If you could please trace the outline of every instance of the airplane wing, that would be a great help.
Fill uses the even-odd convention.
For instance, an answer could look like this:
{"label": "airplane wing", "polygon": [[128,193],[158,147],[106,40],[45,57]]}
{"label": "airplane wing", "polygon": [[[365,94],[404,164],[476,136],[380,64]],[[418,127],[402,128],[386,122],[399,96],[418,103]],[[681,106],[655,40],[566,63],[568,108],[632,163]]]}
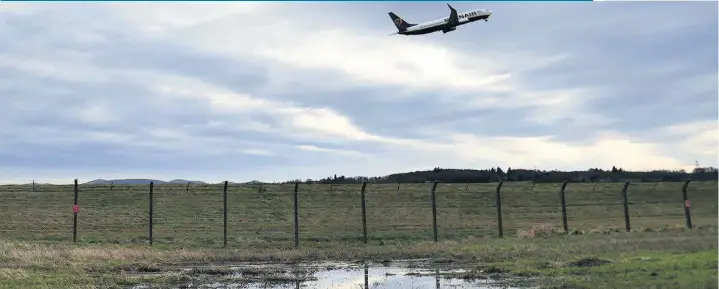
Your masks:
{"label": "airplane wing", "polygon": [[447,3],[447,5],[451,11],[450,15],[446,24],[446,28],[451,28],[457,26],[459,23],[457,10],[455,9]]}

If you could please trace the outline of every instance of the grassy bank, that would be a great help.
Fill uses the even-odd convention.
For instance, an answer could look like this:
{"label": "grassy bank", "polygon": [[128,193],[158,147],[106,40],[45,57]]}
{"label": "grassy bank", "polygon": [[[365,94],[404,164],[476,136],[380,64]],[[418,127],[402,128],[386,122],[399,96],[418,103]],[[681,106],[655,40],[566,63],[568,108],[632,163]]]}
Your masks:
{"label": "grassy bank", "polygon": [[[153,191],[153,235],[155,244],[182,247],[217,248],[223,246],[223,185],[159,185]],[[116,186],[102,185],[79,185],[78,241],[84,243],[148,244],[149,185]],[[293,244],[293,184],[256,186],[232,184],[228,189],[228,246],[237,248],[248,245],[272,248]],[[36,241],[67,242],[72,240],[72,223],[73,186],[38,185],[33,193],[32,186],[0,186],[0,238],[22,241]],[[432,239],[432,211],[430,193],[431,184],[368,184],[366,196],[367,230],[371,242],[420,242]],[[362,235],[362,217],[360,185],[300,185],[298,196],[300,240],[302,244],[314,242],[360,243]],[[438,233],[440,240],[459,240],[471,237],[497,237],[496,184],[438,184],[436,195]],[[501,190],[503,230],[505,236],[513,236],[536,224],[547,224],[555,228],[563,228],[559,190],[561,184],[539,184],[506,182]],[[622,183],[570,183],[565,190],[569,231],[584,232],[624,229]],[[656,230],[685,224],[681,183],[637,183],[630,186],[628,192],[630,220],[633,230]],[[717,182],[696,182],[689,185],[693,225],[717,227]]]}
{"label": "grassy bank", "polygon": [[690,231],[677,228],[660,232],[609,232],[581,235],[560,235],[552,233],[544,227],[537,227],[533,238],[473,238],[440,242],[399,242],[383,245],[373,244],[366,246],[350,243],[308,243],[300,249],[281,249],[244,247],[228,249],[179,249],[175,247],[101,244],[57,244],[4,241],[0,244],[0,288],[123,288],[152,280],[156,284],[176,284],[188,276],[174,274],[134,275],[138,271],[160,272],[173,266],[193,264],[222,264],[247,261],[302,262],[315,260],[376,261],[399,259],[432,258],[437,266],[456,266],[470,269],[470,275],[494,274],[501,276],[536,276],[540,278],[532,283],[548,288],[717,288],[717,232],[712,228]]}

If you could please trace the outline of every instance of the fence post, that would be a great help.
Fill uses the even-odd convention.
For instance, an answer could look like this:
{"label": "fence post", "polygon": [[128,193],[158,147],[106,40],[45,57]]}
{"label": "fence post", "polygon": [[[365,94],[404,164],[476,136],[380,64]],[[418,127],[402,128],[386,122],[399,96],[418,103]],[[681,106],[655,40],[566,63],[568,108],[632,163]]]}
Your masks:
{"label": "fence post", "polygon": [[563,228],[566,234],[569,232],[568,226],[567,213],[566,207],[565,190],[568,183],[567,179],[562,183],[560,191],[561,205],[562,216]]}
{"label": "fence post", "polygon": [[189,192],[190,184],[192,182],[188,182],[186,186],[186,192]]}
{"label": "fence post", "polygon": [[501,195],[501,188],[503,184],[503,181],[500,181],[497,186],[496,189],[496,199],[497,213],[498,223],[497,221],[499,238],[503,238],[503,233],[502,216]]}
{"label": "fence post", "polygon": [[79,209],[78,202],[79,189],[78,186],[78,181],[76,178],[74,181],[74,195],[73,216],[73,242],[76,242],[77,238],[77,226]]}
{"label": "fence post", "polygon": [[400,187],[401,183],[398,182],[397,185],[397,191],[399,192],[400,191]]}
{"label": "fence post", "polygon": [[436,201],[436,188],[439,182],[435,181],[434,182],[431,189],[432,212],[433,222],[433,238],[434,242],[438,242],[437,220]]}
{"label": "fence post", "polygon": [[149,202],[148,221],[148,235],[149,245],[152,246],[153,244],[153,232],[154,200],[154,182],[150,182],[149,198]]}
{"label": "fence post", "polygon": [[369,285],[369,273],[368,268],[369,270],[369,264],[365,263],[364,266],[364,288],[366,289],[370,288]]}
{"label": "fence post", "polygon": [[436,268],[435,271],[435,288],[440,289],[441,287],[441,282],[440,273],[438,268]]}
{"label": "fence post", "polygon": [[32,192],[35,192],[35,182],[33,179],[32,184]]}
{"label": "fence post", "polygon": [[110,191],[113,191],[114,183],[115,182],[111,182],[110,187]]}
{"label": "fence post", "polygon": [[688,198],[688,194],[687,189],[689,184],[691,180],[687,179],[684,183],[682,190],[684,202],[684,208],[686,220],[687,228],[692,229],[693,229],[691,218],[690,209],[690,202]]}
{"label": "fence post", "polygon": [[223,247],[227,247],[227,235],[228,231],[227,230],[228,213],[227,194],[228,187],[228,183],[227,179],[224,183],[223,194]]}
{"label": "fence post", "polygon": [[362,183],[361,192],[361,203],[362,217],[363,235],[363,239],[364,245],[368,243],[367,225],[366,214],[366,197],[365,199],[366,188],[367,182],[366,181]]}
{"label": "fence post", "polygon": [[298,182],[295,182],[294,190],[293,194],[294,212],[294,237],[295,247],[299,247],[299,229],[298,208]]}
{"label": "fence post", "polygon": [[333,184],[330,184],[330,186],[328,192],[331,193],[333,192]]}
{"label": "fence post", "polygon": [[625,222],[625,226],[626,232],[631,232],[630,219],[628,202],[628,188],[631,182],[627,181],[624,185],[622,192],[623,196],[623,205]]}

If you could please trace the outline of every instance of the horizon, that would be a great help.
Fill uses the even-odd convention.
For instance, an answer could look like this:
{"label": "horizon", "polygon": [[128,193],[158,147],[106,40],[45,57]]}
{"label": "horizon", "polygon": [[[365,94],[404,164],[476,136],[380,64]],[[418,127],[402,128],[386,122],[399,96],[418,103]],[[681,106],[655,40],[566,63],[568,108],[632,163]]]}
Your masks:
{"label": "horizon", "polygon": [[[632,171],[659,168],[690,171],[697,165],[719,167],[717,43],[717,2],[678,2],[452,3],[459,12],[479,5],[494,12],[490,20],[464,25],[449,33],[387,37],[397,30],[387,13],[391,11],[411,23],[446,17],[449,12],[444,2],[231,2],[209,3],[196,2],[58,3],[4,2],[0,7],[0,40],[0,96],[0,183],[71,183],[73,179],[185,179],[209,182],[237,179],[272,181],[321,178],[340,172],[347,176],[379,176],[436,167],[516,167],[558,170],[617,167]],[[281,21],[262,21],[281,14]]]}
{"label": "horizon", "polygon": [[[82,179],[78,178],[78,184],[82,184],[94,181],[133,180],[151,180],[165,182],[180,180],[194,182],[202,182],[208,184],[218,184],[227,181],[231,183],[246,183],[250,182],[271,183],[277,183],[292,182],[293,178],[281,180],[259,180],[255,179],[249,180],[233,180],[229,179],[217,180],[208,180],[192,178],[168,178],[164,179],[160,178],[142,177],[121,177],[117,178],[96,178]],[[34,183],[37,184],[60,185],[70,185],[74,183],[74,178],[69,180],[61,179],[45,181],[35,179],[28,182],[11,182],[0,180],[0,185],[26,185]],[[346,175],[336,174],[338,176],[344,176],[349,178],[362,177],[372,178],[381,177],[398,174],[410,174],[416,172],[424,172],[431,171],[434,169],[419,170],[402,172],[397,172],[386,175],[378,175],[374,176],[364,175],[350,176]],[[628,173],[644,173],[662,171],[679,172],[683,169],[674,170],[668,169],[655,169],[634,171],[630,170],[626,170],[620,167],[615,167],[618,169]],[[589,172],[590,169],[598,169],[604,172],[611,172],[612,168],[607,169],[603,168],[588,168],[584,170],[578,170],[570,171],[560,170],[557,172]],[[484,171],[498,168],[496,167],[489,167],[491,168],[477,169],[449,168],[440,168],[444,170],[471,170]],[[512,168],[512,171],[516,170],[546,172],[553,172],[553,170],[534,169],[524,168]],[[311,179],[317,181],[323,178],[331,177],[334,173],[330,175]],[[710,168],[717,169],[712,166],[702,167],[703,168]],[[691,171],[685,171],[683,172],[691,175]],[[504,167],[503,171],[507,171]],[[303,181],[307,179],[300,179]]]}

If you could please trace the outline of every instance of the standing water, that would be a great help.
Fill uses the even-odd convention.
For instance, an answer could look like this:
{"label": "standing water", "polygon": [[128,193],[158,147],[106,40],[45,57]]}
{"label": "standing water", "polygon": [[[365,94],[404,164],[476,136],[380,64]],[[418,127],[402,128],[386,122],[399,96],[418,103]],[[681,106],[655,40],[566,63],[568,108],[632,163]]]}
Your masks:
{"label": "standing water", "polygon": [[155,288],[159,285],[163,288],[205,288],[209,289],[236,288],[250,289],[269,288],[312,288],[322,289],[326,288],[343,289],[392,289],[435,288],[472,289],[515,288],[521,287],[510,287],[484,274],[480,271],[469,271],[460,269],[442,268],[430,268],[414,263],[399,265],[381,265],[334,263],[287,265],[277,264],[245,264],[226,267],[211,266],[203,267],[180,268],[180,273],[192,280],[174,286],[167,284],[153,284],[147,283],[130,287],[134,289]]}

